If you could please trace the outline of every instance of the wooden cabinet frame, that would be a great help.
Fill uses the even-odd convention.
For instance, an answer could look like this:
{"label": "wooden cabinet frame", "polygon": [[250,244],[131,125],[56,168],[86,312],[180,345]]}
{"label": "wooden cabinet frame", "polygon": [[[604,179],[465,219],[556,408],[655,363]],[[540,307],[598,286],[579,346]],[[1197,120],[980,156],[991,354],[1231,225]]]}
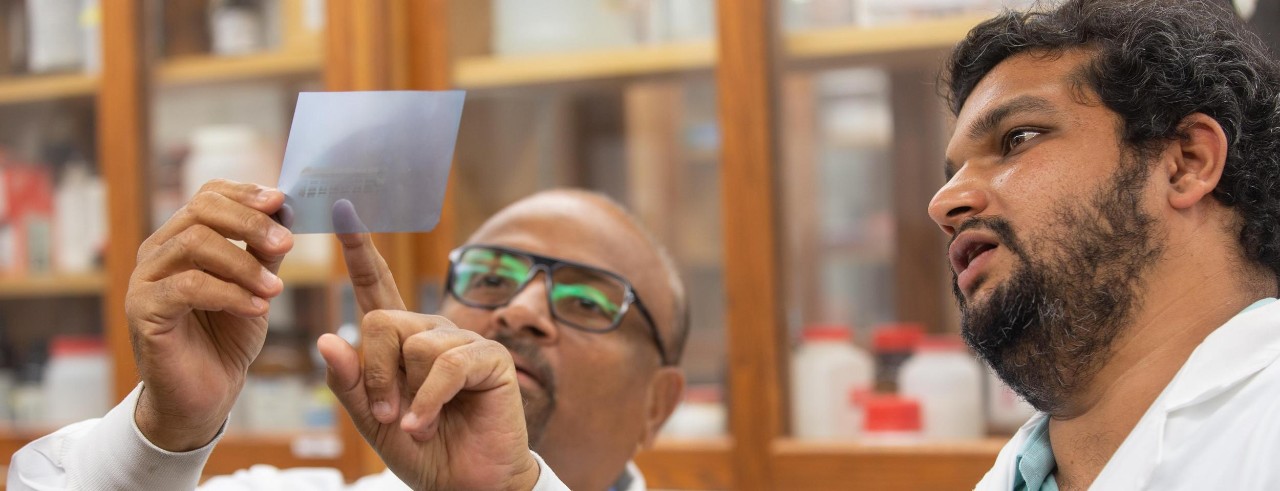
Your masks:
{"label": "wooden cabinet frame", "polygon": [[[722,137],[721,178],[727,320],[729,437],[691,442],[665,442],[637,457],[652,487],[695,489],[803,489],[971,487],[991,463],[999,442],[903,449],[872,448],[858,445],[817,445],[786,439],[789,342],[784,317],[784,209],[780,156],[782,69],[803,65],[815,67],[840,63],[840,56],[871,56],[895,49],[915,52],[947,46],[977,21],[973,18],[938,22],[925,29],[890,28],[870,33],[824,33],[782,36],[777,25],[777,0],[717,0],[717,42],[674,45],[628,54],[650,74],[714,69]],[[106,259],[105,319],[108,344],[115,361],[114,394],[122,397],[137,384],[123,302],[139,245],[149,232],[148,95],[154,72],[147,65],[145,0],[102,0],[104,61],[97,92],[100,167],[107,182],[111,227]],[[547,83],[555,78],[542,65],[525,63],[504,76],[496,60],[475,57],[453,60],[451,25],[465,13],[451,11],[451,0],[328,0],[323,62],[325,85],[330,90],[442,90],[458,86],[493,87],[508,81],[513,84]],[[438,230],[424,235],[389,234],[376,237],[410,308],[417,308],[419,281],[442,278],[445,254],[458,240],[453,191],[449,191]],[[342,459],[318,464],[338,466],[350,478],[381,470],[381,463],[342,414],[340,434],[346,450]],[[223,444],[237,449],[238,460],[222,459],[210,468],[243,467],[251,463],[318,465],[279,456],[288,443],[229,439]],[[940,238],[922,216],[898,222],[898,234],[913,237],[914,247],[899,254],[929,256]],[[910,187],[893,203],[897,209],[920,208],[935,184],[917,173],[907,171],[895,176],[895,184]],[[895,143],[895,151],[911,153],[909,158],[937,160],[934,145],[946,129],[932,126],[917,139]],[[630,77],[635,67],[602,64],[566,76],[569,80]],[[946,309],[926,300],[901,306],[930,319],[947,319]],[[95,83],[92,77],[63,77],[57,91],[83,91]],[[925,279],[931,274],[905,263],[896,274]],[[930,105],[905,97],[894,105],[925,112]],[[908,36],[894,48],[884,48],[882,37]],[[462,33],[462,38],[476,42],[486,33]],[[338,256],[331,279],[344,277]]]}

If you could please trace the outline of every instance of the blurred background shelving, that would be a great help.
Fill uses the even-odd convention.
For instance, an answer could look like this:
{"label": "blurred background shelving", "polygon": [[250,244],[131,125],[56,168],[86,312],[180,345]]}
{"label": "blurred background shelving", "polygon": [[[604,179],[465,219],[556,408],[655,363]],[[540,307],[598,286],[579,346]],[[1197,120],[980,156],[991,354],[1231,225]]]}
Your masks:
{"label": "blurred background shelving", "polygon": [[67,75],[25,75],[0,78],[0,104],[10,104],[31,103],[73,97],[89,97],[94,96],[98,88],[99,82],[97,76],[82,74],[69,74]]}
{"label": "blurred background shelving", "polygon": [[[409,307],[430,313],[438,305],[446,254],[501,207],[539,190],[568,185],[600,191],[627,205],[671,250],[690,290],[694,324],[683,364],[691,384],[685,401],[656,445],[636,458],[651,487],[671,489],[836,489],[853,482],[875,489],[968,488],[993,462],[1007,427],[979,421],[966,439],[875,446],[858,436],[835,442],[804,439],[793,423],[804,402],[793,397],[792,378],[808,327],[838,326],[852,339],[844,344],[877,356],[877,334],[908,323],[936,335],[958,331],[940,235],[924,207],[941,182],[940,159],[950,123],[932,84],[948,49],[991,12],[1027,2],[986,0],[564,0],[0,0],[0,187],[13,176],[36,179],[48,195],[31,199],[44,205],[0,212],[0,402],[0,459],[54,425],[30,419],[43,392],[40,382],[59,336],[106,340],[108,404],[136,384],[122,302],[139,244],[190,197],[208,162],[230,158],[229,177],[272,185],[281,156],[298,92],[315,90],[469,90],[442,224],[432,234],[377,236]],[[274,302],[267,347],[254,366],[232,429],[209,461],[208,474],[223,474],[257,463],[337,467],[350,479],[380,470],[380,464],[326,392],[312,347],[319,333],[352,329],[358,317],[334,240],[308,237],[280,270],[288,292]],[[63,205],[102,211],[101,230],[65,261],[54,203],[60,195],[95,197]],[[33,16],[61,13],[75,19],[27,34]],[[39,246],[9,255],[6,243]]]}

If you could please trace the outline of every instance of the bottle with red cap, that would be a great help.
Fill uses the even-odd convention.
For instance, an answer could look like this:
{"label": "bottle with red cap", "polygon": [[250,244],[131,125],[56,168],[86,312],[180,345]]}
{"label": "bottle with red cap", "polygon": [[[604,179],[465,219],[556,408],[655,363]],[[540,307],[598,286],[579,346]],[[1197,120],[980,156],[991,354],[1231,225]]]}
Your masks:
{"label": "bottle with red cap", "polygon": [[917,345],[924,336],[924,327],[919,324],[909,323],[882,324],[875,329],[873,339],[873,345],[876,361],[875,387],[879,392],[892,393],[897,391],[898,374],[901,367],[914,353]]}
{"label": "bottle with red cap", "polygon": [[793,437],[814,440],[851,439],[858,437],[862,423],[861,407],[847,405],[845,397],[852,391],[869,389],[872,383],[873,365],[870,355],[853,345],[850,327],[836,325],[814,325],[802,330],[802,341],[793,358],[792,373],[792,401]]}
{"label": "bottle with red cap", "polygon": [[948,440],[981,438],[985,433],[985,419],[983,409],[983,371],[978,361],[970,355],[966,346],[958,335],[927,336],[918,343],[915,355],[902,366],[898,386],[902,395],[916,398],[920,401],[923,415],[923,430],[925,438],[931,440]]}
{"label": "bottle with red cap", "polygon": [[43,388],[46,413],[45,423],[58,426],[87,419],[103,417],[109,408],[110,398],[108,389],[110,369],[103,339],[95,336],[55,336],[50,345],[50,358],[45,368]]}
{"label": "bottle with red cap", "polygon": [[913,398],[890,394],[879,394],[869,395],[861,393],[851,397],[851,404],[860,405],[864,408],[866,416],[864,424],[863,441],[868,444],[889,445],[905,445],[922,443],[922,432],[921,409],[919,401]]}

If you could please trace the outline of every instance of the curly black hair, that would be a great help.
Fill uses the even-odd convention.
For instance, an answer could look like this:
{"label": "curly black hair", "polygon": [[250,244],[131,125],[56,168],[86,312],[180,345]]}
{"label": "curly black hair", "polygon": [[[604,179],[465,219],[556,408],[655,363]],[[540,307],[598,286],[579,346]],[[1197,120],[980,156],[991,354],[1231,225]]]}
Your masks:
{"label": "curly black hair", "polygon": [[1198,0],[1069,0],[1051,9],[1003,13],[975,27],[954,50],[941,75],[950,109],[957,115],[979,80],[1004,60],[1024,52],[1056,53],[1083,48],[1094,55],[1082,72],[1082,82],[1122,119],[1121,138],[1130,149],[1146,154],[1170,140],[1183,138],[1181,123],[1190,114],[1202,113],[1215,119],[1225,132],[1230,145],[1223,174],[1213,196],[1220,202],[1237,210],[1241,217],[1240,242],[1247,259],[1265,265],[1280,279],[1280,65],[1259,39],[1226,9]]}

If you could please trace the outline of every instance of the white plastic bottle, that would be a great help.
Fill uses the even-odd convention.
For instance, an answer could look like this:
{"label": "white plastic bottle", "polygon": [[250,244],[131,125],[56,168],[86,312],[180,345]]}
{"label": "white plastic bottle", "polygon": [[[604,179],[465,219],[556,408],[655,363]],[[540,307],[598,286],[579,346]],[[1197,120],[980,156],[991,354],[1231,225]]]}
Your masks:
{"label": "white plastic bottle", "polygon": [[189,200],[207,181],[218,178],[275,187],[279,174],[279,163],[269,155],[254,128],[241,125],[212,125],[198,128],[190,136],[191,151],[184,163],[182,181],[184,197]]}
{"label": "white plastic bottle", "polygon": [[870,356],[852,343],[850,328],[840,326],[810,326],[802,332],[802,342],[793,359],[792,382],[792,402],[793,434],[796,438],[816,440],[851,439],[860,436],[863,419],[863,413],[860,406],[848,404],[850,393],[860,390],[870,390],[873,379],[873,363]]}
{"label": "white plastic bottle", "polygon": [[926,439],[935,440],[973,439],[983,437],[985,430],[985,419],[983,409],[983,372],[977,360],[970,355],[962,341],[956,336],[928,337],[921,341],[914,356],[904,364],[899,375],[899,388],[902,395],[918,399],[921,403],[923,419],[923,432]]}
{"label": "white plastic bottle", "polygon": [[988,426],[994,431],[1000,433],[1013,434],[1034,415],[1036,410],[989,369],[987,369],[988,380],[987,387],[987,410]]}
{"label": "white plastic bottle", "polygon": [[53,338],[50,347],[50,359],[45,368],[43,387],[46,412],[45,422],[54,426],[60,426],[87,419],[102,417],[109,408],[110,397],[108,391],[110,368],[102,338],[87,336],[58,336]]}

